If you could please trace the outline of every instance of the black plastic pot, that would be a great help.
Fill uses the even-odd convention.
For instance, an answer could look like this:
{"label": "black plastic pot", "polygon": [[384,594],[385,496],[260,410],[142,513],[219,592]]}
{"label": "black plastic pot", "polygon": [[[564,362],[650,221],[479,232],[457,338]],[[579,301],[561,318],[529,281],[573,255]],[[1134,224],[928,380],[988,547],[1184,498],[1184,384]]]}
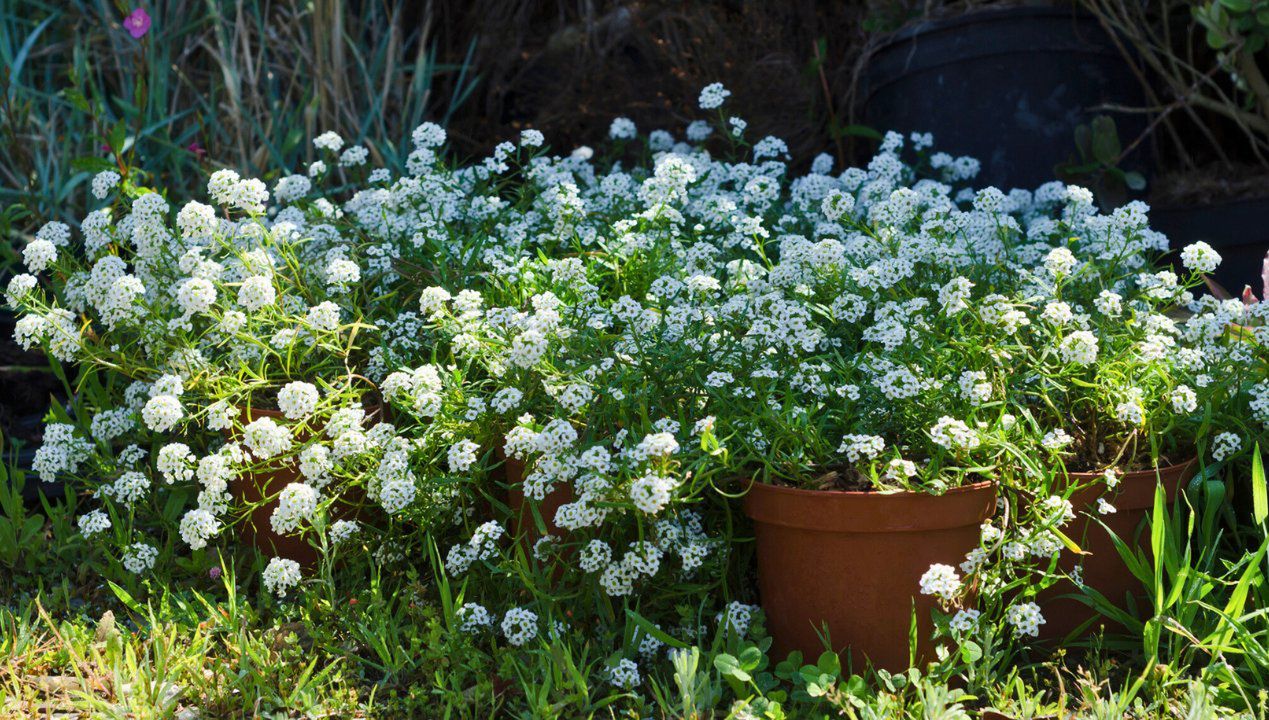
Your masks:
{"label": "black plastic pot", "polygon": [[1232,295],[1238,296],[1246,285],[1250,285],[1258,297],[1266,289],[1262,287],[1261,273],[1266,254],[1269,250],[1269,195],[1268,197],[1166,208],[1153,208],[1150,213],[1150,226],[1168,236],[1172,250],[1177,251],[1191,243],[1202,240],[1211,245],[1222,257],[1222,262],[1214,274],[1214,279]]}
{"label": "black plastic pot", "polygon": [[0,366],[42,367],[48,365],[44,354],[38,350],[23,350],[13,338],[17,318],[10,310],[0,309]]}
{"label": "black plastic pot", "polygon": [[[983,165],[976,185],[1032,188],[1055,178],[1055,166],[1075,157],[1075,127],[1104,112],[1092,109],[1102,104],[1142,105],[1142,87],[1095,18],[1066,9],[1029,7],[974,12],[948,19],[926,22],[901,30],[872,54],[862,77],[861,109],[865,123],[881,131],[933,132],[936,151],[976,157]],[[1144,119],[1118,115],[1119,136],[1125,146],[1144,129]],[[1130,169],[1144,169],[1140,148],[1123,163]]]}

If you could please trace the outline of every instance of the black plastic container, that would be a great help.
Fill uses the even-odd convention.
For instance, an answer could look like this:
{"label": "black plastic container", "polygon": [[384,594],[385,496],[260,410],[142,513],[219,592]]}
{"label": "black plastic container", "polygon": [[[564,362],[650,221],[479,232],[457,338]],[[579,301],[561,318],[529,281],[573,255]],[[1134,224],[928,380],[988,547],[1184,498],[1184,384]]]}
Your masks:
{"label": "black plastic container", "polygon": [[[901,30],[872,53],[862,78],[861,108],[864,122],[880,131],[933,132],[936,151],[976,157],[983,165],[976,185],[1032,188],[1055,178],[1055,166],[1075,157],[1075,127],[1102,113],[1115,118],[1124,147],[1146,127],[1141,117],[1117,115],[1093,109],[1104,103],[1139,106],[1143,103],[1141,86],[1096,18],[1070,10],[1050,7],[1027,7],[974,12],[947,19],[925,22]],[[1121,166],[1127,169],[1148,170],[1142,144]]]}
{"label": "black plastic container", "polygon": [[1200,240],[1209,243],[1222,257],[1222,262],[1214,274],[1214,279],[1232,295],[1238,296],[1248,284],[1259,297],[1263,291],[1261,275],[1265,255],[1269,250],[1269,197],[1166,208],[1153,208],[1150,213],[1150,224],[1152,228],[1167,235],[1175,252],[1187,245]]}

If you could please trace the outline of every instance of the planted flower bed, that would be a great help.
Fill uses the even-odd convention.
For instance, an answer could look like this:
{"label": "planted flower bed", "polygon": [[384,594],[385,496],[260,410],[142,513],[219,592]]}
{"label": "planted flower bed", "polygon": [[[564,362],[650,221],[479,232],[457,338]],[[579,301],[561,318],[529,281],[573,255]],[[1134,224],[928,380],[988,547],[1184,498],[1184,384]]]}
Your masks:
{"label": "planted flower bed", "polygon": [[728,92],[714,84],[700,98],[715,119],[693,121],[682,137],[615,119],[607,147],[554,153],[533,129],[468,167],[448,164],[443,129],[427,123],[415,131],[404,177],[369,165],[367,151],[327,132],[313,141],[326,158],[269,186],[226,169],[211,174],[203,200],[166,198],[137,172],[101,172],[91,185],[100,204],[77,229],[50,222],[24,250],[27,271],[8,285],[18,341],[74,366],[79,393],[48,427],[34,465],[42,480],[69,479],[87,504],[79,529],[113,552],[119,571],[145,575],[158,563],[207,564],[211,551],[266,555],[262,586],[281,600],[327,584],[331,566],[416,568],[445,610],[447,631],[503,653],[527,653],[568,633],[586,637],[600,658],[591,671],[638,710],[693,645],[752,653],[839,650],[853,665],[902,670],[915,660],[951,677],[965,657],[1022,652],[1046,625],[1046,605],[1062,592],[1122,594],[1122,584],[1098,585],[1117,561],[1106,541],[1080,545],[1120,512],[1134,531],[1144,506],[1116,507],[1117,485],[1181,464],[1175,487],[1248,451],[1269,424],[1264,304],[1193,295],[1221,258],[1203,242],[1180,249],[1185,275],[1167,269],[1168,239],[1151,230],[1141,202],[1101,215],[1088,191],[1054,182],[1029,190],[972,189],[977,163],[935,152],[930,137],[889,134],[867,168],[835,168],[827,155],[794,177],[779,138],[748,139],[743,121],[722,111]]}

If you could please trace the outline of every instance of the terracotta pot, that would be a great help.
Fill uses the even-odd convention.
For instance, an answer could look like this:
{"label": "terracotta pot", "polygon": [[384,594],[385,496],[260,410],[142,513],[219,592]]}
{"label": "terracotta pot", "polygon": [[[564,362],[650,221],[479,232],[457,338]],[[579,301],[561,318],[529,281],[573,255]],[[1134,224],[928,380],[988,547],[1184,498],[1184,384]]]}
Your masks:
{"label": "terracotta pot", "polygon": [[[497,454],[503,461],[504,476],[507,487],[507,503],[511,510],[512,533],[524,542],[527,551],[531,551],[533,543],[541,537],[534,518],[531,504],[527,501],[522,489],[525,470],[524,461],[506,456],[500,447]],[[542,501],[535,503],[539,513],[546,524],[549,533],[557,537],[563,537],[567,531],[560,529],[554,522],[555,514],[561,506],[573,501],[573,493],[570,485],[559,483]]]}
{"label": "terracotta pot", "polygon": [[[1062,530],[1088,554],[1082,557],[1083,581],[1120,607],[1126,608],[1128,595],[1136,596],[1139,608],[1144,591],[1139,580],[1127,569],[1105,529],[1093,517],[1097,518],[1131,546],[1133,537],[1148,518],[1153,506],[1156,482],[1162,483],[1168,503],[1174,501],[1182,485],[1194,477],[1199,462],[1196,458],[1186,462],[1161,468],[1124,474],[1115,490],[1107,489],[1099,473],[1072,473],[1069,480],[1076,485],[1093,484],[1074,493],[1070,499],[1077,517]],[[1067,636],[1088,620],[1098,618],[1087,630],[1112,626],[1093,609],[1077,599],[1063,596],[1080,592],[1072,583],[1062,582],[1039,596],[1046,622],[1041,627],[1041,639],[1055,639]],[[1073,553],[1064,550],[1058,567],[1069,574],[1082,560]],[[1114,514],[1100,515],[1097,508],[1098,498],[1104,498],[1117,509]],[[1144,531],[1137,539],[1137,547],[1148,548],[1148,535]]]}
{"label": "terracotta pot", "polygon": [[865,661],[894,672],[908,667],[910,621],[914,603],[922,639],[919,650],[922,657],[930,657],[931,610],[935,607],[934,597],[919,594],[919,579],[935,562],[956,566],[979,542],[980,524],[992,516],[996,506],[996,485],[990,481],[951,490],[940,496],[911,492],[883,493],[804,490],[754,483],[743,501],[746,514],[754,520],[760,594],[777,657],[797,649],[807,658],[816,658],[825,648],[816,631],[827,623],[833,650],[851,652],[856,669]]}
{"label": "terracotta pot", "polygon": [[[289,558],[307,566],[315,565],[319,557],[318,550],[311,545],[307,539],[296,535],[281,535],[273,531],[270,519],[278,504],[277,496],[289,483],[304,481],[296,462],[290,462],[282,467],[269,470],[241,473],[230,482],[230,492],[236,503],[255,506],[239,526],[240,539],[265,555]],[[331,511],[332,519],[364,519],[362,508],[364,496],[359,488],[354,495],[333,504]],[[263,417],[270,417],[282,423],[287,421],[281,411],[241,407],[241,420],[244,425]],[[308,439],[308,434],[300,434],[294,439],[300,444]],[[368,417],[380,413],[383,408],[375,407],[368,411]]]}

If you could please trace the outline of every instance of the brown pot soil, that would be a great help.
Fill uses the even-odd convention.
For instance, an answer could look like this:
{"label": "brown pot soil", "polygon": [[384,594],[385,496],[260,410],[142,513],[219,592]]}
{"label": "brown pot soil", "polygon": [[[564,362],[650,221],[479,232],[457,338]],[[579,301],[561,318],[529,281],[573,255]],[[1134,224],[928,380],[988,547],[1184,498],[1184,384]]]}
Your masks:
{"label": "brown pot soil", "polygon": [[[1069,480],[1076,485],[1090,485],[1074,493],[1070,500],[1078,517],[1062,530],[1087,554],[1082,559],[1082,581],[1122,608],[1126,608],[1128,595],[1133,595],[1140,608],[1144,592],[1140,582],[1125,566],[1106,530],[1094,518],[1100,519],[1114,534],[1132,546],[1135,535],[1137,548],[1148,548],[1148,534],[1136,532],[1147,521],[1153,506],[1156,482],[1162,483],[1168,503],[1173,502],[1183,484],[1194,477],[1198,464],[1196,459],[1158,469],[1126,473],[1113,491],[1105,486],[1099,473],[1072,473]],[[1087,621],[1094,620],[1085,631],[1090,632],[1099,627],[1115,627],[1092,608],[1070,595],[1080,592],[1072,583],[1063,581],[1039,596],[1046,622],[1041,627],[1041,639],[1065,638]],[[1069,574],[1081,561],[1075,554],[1064,550],[1058,566]],[[1098,514],[1097,501],[1103,497],[1117,509],[1115,513],[1104,515]]]}
{"label": "brown pot soil", "polygon": [[[533,513],[534,502],[527,502],[522,488],[525,471],[524,461],[506,456],[500,447],[497,454],[503,461],[504,476],[507,487],[507,503],[511,511],[512,531],[515,537],[521,538],[527,552],[531,552],[533,544],[541,537]],[[568,484],[560,483],[541,501],[535,504],[551,536],[563,538],[568,532],[558,527],[554,521],[556,513],[560,507],[574,500],[572,489]]]}
{"label": "brown pot soil", "polygon": [[[265,555],[292,559],[307,567],[315,565],[319,558],[318,550],[305,538],[298,535],[282,535],[273,531],[270,517],[279,504],[277,496],[288,484],[305,480],[294,462],[282,467],[269,470],[241,473],[230,482],[230,492],[237,504],[254,506],[243,522],[237,525],[240,539]],[[358,487],[350,496],[332,504],[331,519],[354,519],[363,522],[368,514],[364,509],[364,491]],[[246,424],[262,417],[269,417],[281,420],[285,418],[281,411],[242,407],[241,422]],[[382,408],[372,408],[367,415],[379,413]],[[308,437],[301,435],[295,439],[302,443]]]}
{"label": "brown pot soil", "polygon": [[932,610],[937,606],[933,597],[919,594],[919,579],[935,562],[956,566],[979,541],[981,523],[991,517],[996,507],[996,485],[990,481],[954,489],[940,496],[909,492],[889,493],[804,490],[754,483],[743,501],[746,514],[754,520],[760,595],[777,657],[797,649],[813,660],[825,649],[817,632],[826,624],[833,650],[850,652],[857,669],[866,661],[879,668],[895,671],[909,667],[909,629],[914,606],[919,625],[919,656],[931,657]]}

